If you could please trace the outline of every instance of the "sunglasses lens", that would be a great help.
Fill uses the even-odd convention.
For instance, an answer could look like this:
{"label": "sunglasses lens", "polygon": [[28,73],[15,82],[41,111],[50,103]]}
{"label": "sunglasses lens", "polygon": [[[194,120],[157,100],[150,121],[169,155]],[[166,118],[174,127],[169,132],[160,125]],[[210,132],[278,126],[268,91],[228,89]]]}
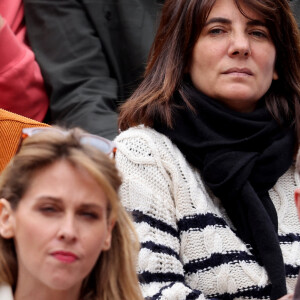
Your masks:
{"label": "sunglasses lens", "polygon": [[112,145],[109,143],[101,139],[99,139],[95,137],[88,136],[84,136],[80,138],[80,143],[90,145],[105,153],[106,154],[108,154],[112,152]]}
{"label": "sunglasses lens", "polygon": [[[80,143],[83,144],[89,145],[94,147],[100,151],[106,154],[112,154],[114,158],[116,147],[114,143],[114,142],[105,139],[94,135],[88,134],[81,134],[79,138],[80,139]],[[22,135],[18,149],[19,150],[23,140],[27,137],[39,133],[47,131],[57,132],[65,136],[66,136],[70,133],[67,131],[60,130],[52,127],[33,127],[31,128],[24,128],[22,131]]]}
{"label": "sunglasses lens", "polygon": [[22,133],[26,136],[30,136],[40,132],[42,132],[48,129],[46,128],[41,127],[41,128],[34,127],[32,128],[23,128]]}

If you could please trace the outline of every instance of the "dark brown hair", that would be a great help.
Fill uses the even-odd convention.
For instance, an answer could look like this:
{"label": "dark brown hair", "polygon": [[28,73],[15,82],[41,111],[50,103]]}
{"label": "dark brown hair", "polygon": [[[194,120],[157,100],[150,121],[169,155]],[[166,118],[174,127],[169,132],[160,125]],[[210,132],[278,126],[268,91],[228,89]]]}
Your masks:
{"label": "dark brown hair", "polygon": [[[174,104],[172,98],[175,91],[179,91],[187,106],[191,106],[181,86],[185,71],[189,63],[193,48],[200,34],[208,16],[216,0],[166,0],[162,13],[161,20],[149,57],[144,79],[140,85],[130,98],[121,108],[119,120],[119,125],[121,130],[141,124],[152,127],[154,118],[159,118],[166,126],[172,127],[172,109]],[[268,108],[278,122],[284,122],[295,127],[299,140],[300,134],[300,122],[299,118],[300,108],[299,100],[300,96],[300,44],[298,27],[286,0],[234,0],[241,13],[247,17],[241,8],[242,4],[261,15],[265,21],[276,49],[276,57],[275,66],[279,79],[273,82],[265,97]]]}

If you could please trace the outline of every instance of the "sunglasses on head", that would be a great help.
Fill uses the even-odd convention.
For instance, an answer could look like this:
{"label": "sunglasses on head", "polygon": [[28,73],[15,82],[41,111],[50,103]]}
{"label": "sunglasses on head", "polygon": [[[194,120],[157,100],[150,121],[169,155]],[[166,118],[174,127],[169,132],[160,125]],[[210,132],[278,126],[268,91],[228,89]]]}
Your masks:
{"label": "sunglasses on head", "polygon": [[[87,133],[81,133],[77,136],[79,137],[79,142],[84,145],[89,145],[110,156],[115,157],[116,149],[116,145],[114,142],[99,136]],[[56,132],[66,136],[70,134],[68,131],[66,131],[53,127],[32,127],[30,128],[24,128],[23,127],[20,141],[17,152],[20,150],[22,143],[26,138],[34,135],[38,133],[47,132]]]}

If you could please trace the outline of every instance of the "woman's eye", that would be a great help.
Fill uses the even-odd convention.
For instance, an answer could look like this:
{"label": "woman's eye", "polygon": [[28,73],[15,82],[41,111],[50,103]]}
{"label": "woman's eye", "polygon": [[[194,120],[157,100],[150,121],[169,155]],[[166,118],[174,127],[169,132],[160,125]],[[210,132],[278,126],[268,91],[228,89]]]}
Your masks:
{"label": "woman's eye", "polygon": [[58,212],[58,209],[56,207],[50,206],[43,206],[39,208],[40,211],[44,213],[53,213]]}
{"label": "woman's eye", "polygon": [[98,213],[92,212],[82,212],[78,213],[81,214],[79,215],[85,218],[94,220],[99,219],[99,217]]}
{"label": "woman's eye", "polygon": [[223,29],[219,28],[212,28],[214,29],[210,29],[209,32],[210,34],[217,35],[222,33],[225,32]]}
{"label": "woman's eye", "polygon": [[252,35],[256,37],[263,38],[267,38],[268,36],[265,32],[259,31],[252,31],[251,30],[250,35]]}

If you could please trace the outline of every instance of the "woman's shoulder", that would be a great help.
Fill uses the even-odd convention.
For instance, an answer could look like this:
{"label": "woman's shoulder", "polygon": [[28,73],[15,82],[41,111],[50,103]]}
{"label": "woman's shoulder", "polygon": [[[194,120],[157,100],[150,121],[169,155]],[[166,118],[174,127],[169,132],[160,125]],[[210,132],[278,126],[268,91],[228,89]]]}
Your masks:
{"label": "woman's shoulder", "polygon": [[166,182],[166,189],[170,188],[174,191],[180,188],[180,195],[183,190],[185,194],[190,194],[190,189],[197,191],[197,198],[199,198],[199,194],[203,193],[209,198],[206,194],[206,189],[199,173],[195,168],[191,166],[176,145],[166,136],[151,128],[142,126],[138,126],[129,129],[123,132],[116,138],[117,149],[116,161],[120,171],[124,174],[126,178],[130,177],[131,182],[134,178],[140,182],[145,178],[145,181],[149,181],[149,178],[156,178],[156,182]]}
{"label": "woman's shoulder", "polygon": [[5,283],[1,283],[0,286],[0,299],[3,300],[13,300],[13,296],[12,289],[9,285]]}
{"label": "woman's shoulder", "polygon": [[163,140],[164,139],[169,140],[166,136],[160,133],[154,129],[143,125],[139,125],[139,126],[132,127],[126,130],[121,132],[116,138],[115,141],[118,143],[123,143],[124,141],[128,141],[135,142],[143,140],[148,143],[149,143],[149,147],[153,142],[159,142]]}
{"label": "woman's shoulder", "polygon": [[176,160],[184,158],[181,153],[177,147],[173,144],[169,138],[153,129],[142,125],[138,125],[140,126],[133,127],[121,133],[116,137],[115,141],[117,145],[118,150],[123,154],[129,157],[133,156],[135,160],[138,159],[144,159],[148,162],[152,160],[162,159],[168,157],[173,156]]}

